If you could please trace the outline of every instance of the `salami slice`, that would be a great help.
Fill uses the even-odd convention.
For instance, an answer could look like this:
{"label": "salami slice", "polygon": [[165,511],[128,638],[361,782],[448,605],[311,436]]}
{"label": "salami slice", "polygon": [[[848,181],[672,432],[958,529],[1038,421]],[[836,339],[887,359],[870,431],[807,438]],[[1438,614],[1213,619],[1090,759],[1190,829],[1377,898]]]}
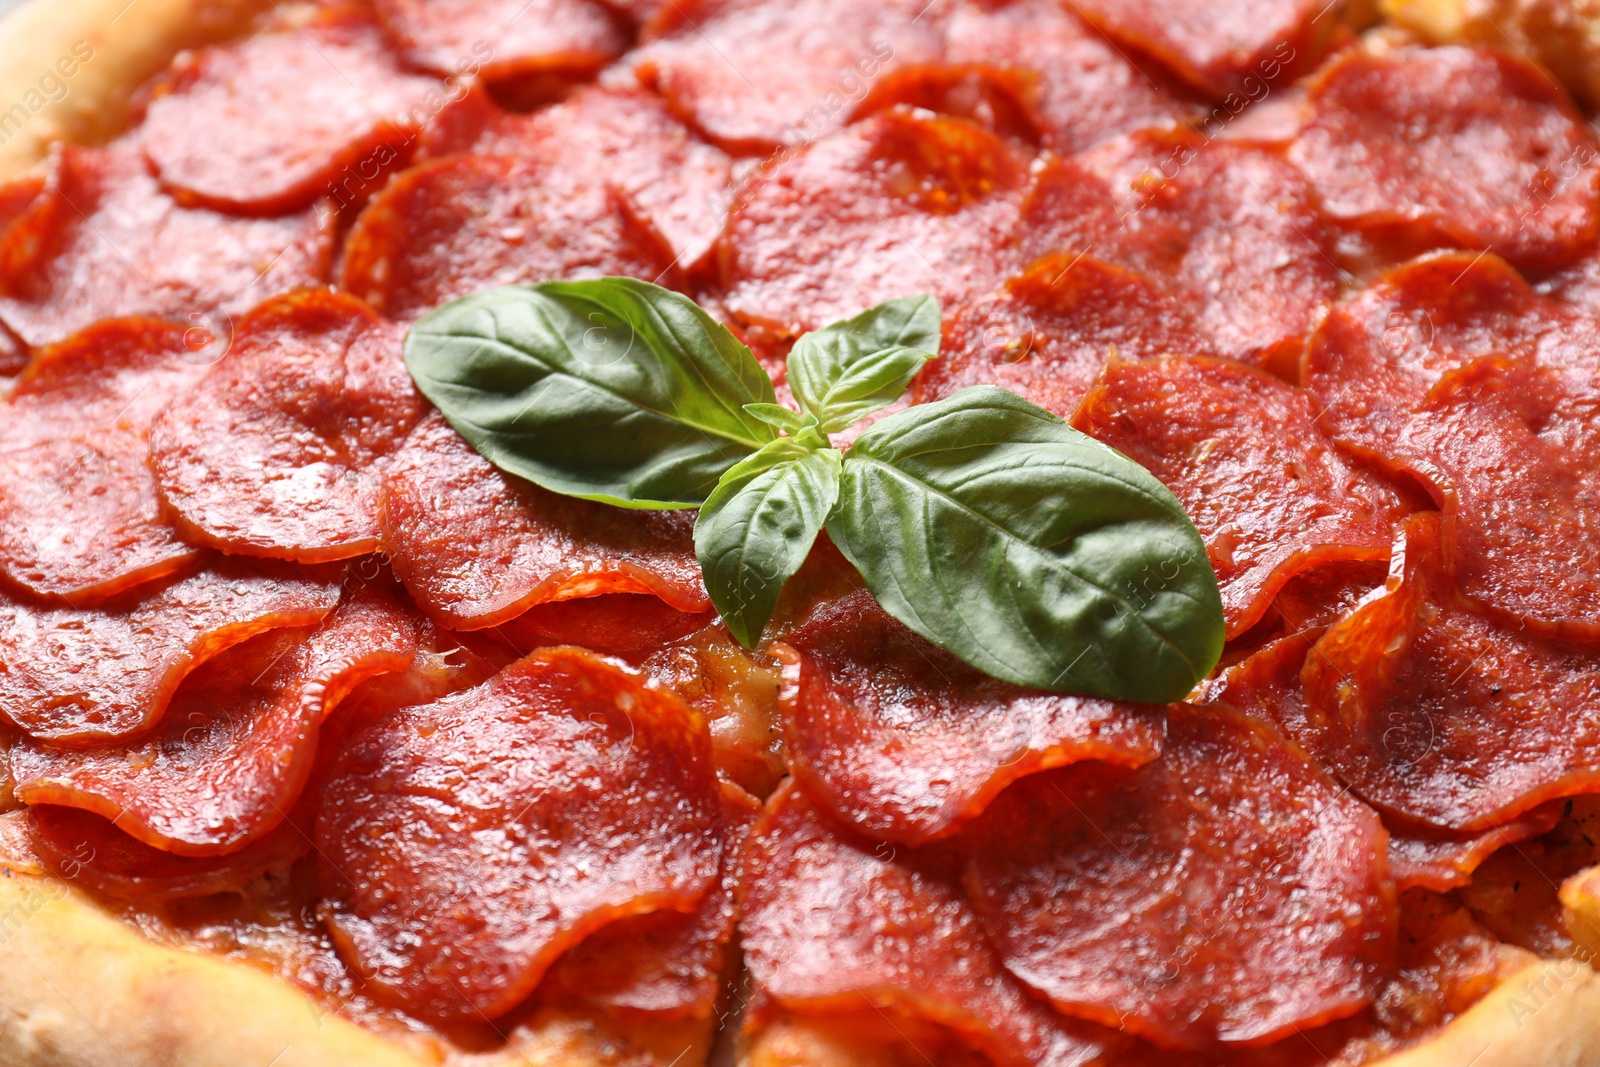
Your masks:
{"label": "salami slice", "polygon": [[493,80],[542,75],[581,77],[592,74],[627,48],[627,36],[605,5],[593,0],[375,0],[374,7],[381,23],[408,63],[443,76],[456,76],[471,70]]}
{"label": "salami slice", "polygon": [[1165,729],[1161,708],[1033,691],[993,680],[925,641],[888,616],[868,591],[862,590],[825,606],[786,639],[789,645],[782,712],[791,767],[818,805],[840,820],[878,838],[915,846],[949,834],[982,811],[1010,782],[1043,769],[1089,759],[1133,767],[1157,757]]}
{"label": "salami slice", "polygon": [[456,297],[496,285],[621,274],[676,285],[673,253],[662,237],[640,219],[627,197],[611,186],[558,173],[535,161],[495,156],[455,156],[412,167],[391,181],[362,211],[348,237],[341,270],[341,285],[390,318],[409,321]]}
{"label": "salami slice", "polygon": [[177,577],[158,590],[141,590],[95,609],[39,606],[0,594],[0,713],[36,739],[59,745],[83,746],[125,737],[160,720],[180,681],[198,665],[237,643],[272,629],[314,625],[333,609],[339,597],[337,583],[310,575],[222,560],[187,576]]}
{"label": "salami slice", "polygon": [[1442,892],[1469,884],[1474,871],[1499,849],[1548,832],[1560,820],[1562,803],[1545,804],[1506,824],[1471,835],[1441,835],[1406,828],[1393,831],[1389,847],[1389,862],[1398,890],[1416,887]]}
{"label": "salami slice", "polygon": [[694,911],[715,882],[721,848],[718,790],[704,720],[675,697],[579,649],[536,652],[477,689],[393,713],[353,739],[329,774],[316,836],[329,890],[325,917],[343,955],[389,997],[425,1019],[494,1018],[522,1001],[561,953],[607,923],[649,911]]}
{"label": "salami slice", "polygon": [[1112,364],[1073,420],[1075,425],[1141,463],[1174,491],[1206,541],[1208,555],[1219,580],[1229,637],[1243,633],[1259,620],[1288,578],[1312,565],[1339,560],[1386,559],[1396,525],[1409,508],[1398,493],[1376,475],[1342,457],[1316,426],[1307,394],[1257,370],[1219,360],[1168,360]]}
{"label": "salami slice", "polygon": [[137,149],[123,143],[105,149],[57,145],[52,151],[46,188],[6,231],[0,249],[0,320],[34,349],[61,340],[99,320],[128,315],[154,315],[226,335],[229,317],[240,314],[269,294],[326,280],[333,221],[332,212],[311,210],[269,219],[245,219],[181,206],[161,191]]}
{"label": "salami slice", "polygon": [[521,655],[543,645],[571,644],[636,662],[712,624],[715,611],[685,612],[673,607],[655,595],[639,593],[613,593],[537,604],[510,621],[493,627],[493,634],[509,642]]}
{"label": "salami slice", "polygon": [[164,504],[187,540],[233,553],[318,562],[367,554],[378,546],[381,467],[427,410],[401,359],[402,330],[381,320],[360,301],[327,289],[300,292],[268,301],[239,321],[232,349],[195,390],[179,398],[157,418],[150,432],[149,460]]}
{"label": "salami slice", "polygon": [[423,609],[452,628],[477,630],[507,622],[533,605],[609,593],[649,593],[684,612],[700,612],[710,607],[692,545],[693,514],[685,512],[628,510],[554,494],[499,470],[473,450],[439,415],[424,419],[386,469],[384,542],[398,575]]}
{"label": "salami slice", "polygon": [[1437,513],[1421,513],[1408,520],[1387,591],[1329,629],[1307,659],[1303,672],[1305,699],[1302,713],[1284,723],[1296,740],[1368,802],[1411,823],[1457,835],[1475,833],[1509,823],[1548,800],[1593,790],[1600,777],[1594,738],[1600,731],[1600,664],[1592,650],[1560,644],[1488,618],[1459,592],[1444,568]]}
{"label": "salami slice", "polygon": [[1387,869],[1387,837],[1374,812],[1344,793],[1269,727],[1218,705],[1171,709],[1167,745],[1160,759],[1130,772],[1089,763],[1028,777],[1011,787],[970,827],[967,881],[975,906],[1006,968],[1065,1012],[1123,1028],[1164,1046],[1203,1046],[1214,1041],[1260,1043],[1360,1011],[1378,990],[1395,944],[1397,909]]}
{"label": "salami slice", "polygon": [[885,299],[931,292],[948,308],[996,289],[1010,270],[1009,249],[1027,174],[1010,149],[994,135],[967,121],[895,109],[872,117],[746,176],[719,253],[727,309],[738,322],[779,340],[843,319]]}
{"label": "salami slice", "polygon": [[386,167],[404,159],[431,102],[443,103],[443,89],[437,81],[403,72],[393,60],[377,28],[364,18],[325,12],[304,25],[182,55],[157,87],[140,130],[140,143],[165,186],[183,202],[248,213],[275,214],[303,208],[321,195],[343,200],[340,181],[352,166],[358,179],[376,190]]}
{"label": "salami slice", "polygon": [[741,939],[747,968],[760,994],[780,1006],[812,1014],[876,1008],[946,1026],[997,1067],[1076,1067],[1091,1061],[1102,1051],[1095,1029],[1065,1020],[1028,995],[1000,966],[960,888],[958,875],[947,851],[918,852],[872,842],[830,822],[791,781],[773,795],[747,846]]}
{"label": "salami slice", "polygon": [[316,629],[288,629],[260,636],[199,666],[175,695],[155,734],[136,743],[97,749],[60,749],[25,740],[10,750],[17,795],[24,803],[61,805],[89,810],[114,821],[120,830],[153,847],[190,857],[232,853],[268,835],[294,805],[310,771],[321,721],[353,687],[373,676],[407,669],[418,647],[415,623],[388,595],[376,590],[356,590]]}
{"label": "salami slice", "polygon": [[1576,108],[1545,72],[1510,51],[1443,47],[1399,49],[1380,54],[1355,49],[1327,64],[1310,87],[1309,118],[1288,152],[1320,194],[1326,215],[1375,237],[1421,250],[1442,243],[1475,250],[1491,250],[1523,268],[1551,269],[1575,258],[1596,236],[1596,164],[1600,150]]}
{"label": "salami slice", "polygon": [[96,603],[131,587],[180,569],[198,556],[199,550],[180,541],[160,512],[155,485],[146,465],[149,424],[162,406],[191,387],[204,373],[205,352],[194,352],[183,325],[133,317],[102,322],[41,353],[0,408],[0,572],[14,584],[38,596],[66,598],[79,607]]}

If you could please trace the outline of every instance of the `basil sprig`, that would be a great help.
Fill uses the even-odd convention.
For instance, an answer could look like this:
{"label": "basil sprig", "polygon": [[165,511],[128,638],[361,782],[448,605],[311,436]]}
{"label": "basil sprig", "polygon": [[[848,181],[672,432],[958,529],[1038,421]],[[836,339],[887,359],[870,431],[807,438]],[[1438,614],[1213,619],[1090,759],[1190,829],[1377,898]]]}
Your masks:
{"label": "basil sprig", "polygon": [[764,372],[745,346],[686,297],[640,281],[610,278],[488,290],[443,307],[416,323],[406,341],[406,360],[419,387],[474,447],[502,468],[558,492],[633,508],[700,507],[694,541],[708,591],[731,633],[747,647],[758,643],[779,596],[824,527],[890,615],[982,671],[1017,684],[1093,696],[1156,702],[1181,700],[1218,662],[1224,631],[1219,591],[1201,539],[1171,491],[1136,463],[1005,389],[982,385],[883,418],[843,453],[828,438],[900,399],[910,381],[939,348],[939,306],[930,296],[891,301],[798,339],[788,357],[788,380],[798,411],[779,404]]}

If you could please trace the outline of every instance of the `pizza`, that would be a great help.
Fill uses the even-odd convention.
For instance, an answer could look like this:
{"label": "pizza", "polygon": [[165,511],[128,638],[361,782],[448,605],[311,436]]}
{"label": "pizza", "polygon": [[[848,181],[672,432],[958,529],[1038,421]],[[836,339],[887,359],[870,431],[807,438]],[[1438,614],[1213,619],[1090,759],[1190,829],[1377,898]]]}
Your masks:
{"label": "pizza", "polygon": [[[0,23],[0,1051],[0,1064],[902,1067],[1600,1065],[1600,556],[1600,140],[1600,37],[1582,0],[1498,3],[1096,0],[34,0]],[[752,552],[779,577],[748,587]]]}

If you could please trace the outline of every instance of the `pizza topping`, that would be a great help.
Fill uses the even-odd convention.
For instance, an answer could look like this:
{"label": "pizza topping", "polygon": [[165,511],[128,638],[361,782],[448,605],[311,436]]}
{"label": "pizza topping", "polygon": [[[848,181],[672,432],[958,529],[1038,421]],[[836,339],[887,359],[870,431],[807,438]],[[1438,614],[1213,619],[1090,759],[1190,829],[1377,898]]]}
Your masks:
{"label": "pizza topping", "polygon": [[962,892],[948,853],[877,844],[829,822],[791,781],[774,795],[747,845],[741,935],[747,968],[761,994],[780,1005],[814,1014],[876,1008],[946,1026],[998,1067],[1087,1063],[1098,1051],[1093,1029],[1064,1020],[1033,998],[1002,970]]}
{"label": "pizza topping", "polygon": [[1439,515],[1425,512],[1408,519],[1388,590],[1327,631],[1305,663],[1303,713],[1284,722],[1296,740],[1368,802],[1409,821],[1460,834],[1504,825],[1546,801],[1589,789],[1600,774],[1592,741],[1600,716],[1600,667],[1592,651],[1553,642],[1486,617],[1458,591],[1443,566]]}
{"label": "pizza topping", "polygon": [[1075,417],[1075,424],[1148,468],[1176,493],[1201,532],[1221,589],[1230,638],[1242,633],[1262,617],[1276,593],[1290,577],[1309,566],[1336,560],[1386,559],[1396,524],[1408,509],[1400,496],[1387,483],[1341,456],[1314,424],[1312,407],[1305,393],[1261,372],[1217,360],[1166,360],[1112,364]]}
{"label": "pizza topping", "polygon": [[82,607],[179,569],[199,555],[197,549],[180,541],[161,514],[155,484],[146,465],[149,424],[162,406],[191,387],[203,373],[208,354],[192,350],[185,327],[149,318],[106,320],[39,354],[0,409],[0,571],[13,583],[38,596],[65,598]]}
{"label": "pizza topping", "polygon": [[825,606],[786,639],[790,646],[782,710],[791,766],[817,803],[836,817],[878,838],[914,845],[947,835],[976,815],[1010,782],[1041,769],[1091,759],[1132,767],[1150,761],[1159,753],[1165,722],[1159,708],[1026,690],[985,676],[892,620],[864,589]]}
{"label": "pizza topping", "polygon": [[288,814],[309,774],[321,721],[354,686],[378,674],[405,670],[417,650],[415,623],[386,593],[363,589],[350,596],[316,630],[290,629],[262,635],[199,666],[176,693],[153,736],[105,749],[60,749],[25,740],[10,750],[17,794],[25,803],[63,805],[96,812],[145,844],[186,856],[228,854],[264,837]]}
{"label": "pizza topping", "polygon": [[1123,1028],[1164,1046],[1203,1046],[1213,1041],[1260,1043],[1361,1010],[1376,992],[1395,942],[1396,908],[1386,862],[1387,837],[1374,813],[1340,790],[1273,730],[1222,707],[1171,709],[1167,744],[1160,758],[1132,772],[1087,762],[1025,778],[1010,788],[967,831],[970,854],[967,883],[975,906],[1006,969],[1068,1013]]}
{"label": "pizza topping", "polygon": [[1597,225],[1594,163],[1600,151],[1576,109],[1547,74],[1509,51],[1440,47],[1396,50],[1379,55],[1355,49],[1332,61],[1317,77],[1310,90],[1309,118],[1288,152],[1318,190],[1324,214],[1376,237],[1420,250],[1440,243],[1495,252],[1525,269],[1561,266],[1593,242]]}
{"label": "pizza topping", "polygon": [[162,192],[137,151],[125,145],[96,149],[59,145],[52,152],[47,188],[5,232],[0,247],[0,319],[32,348],[56,342],[102,319],[131,315],[156,315],[224,336],[229,316],[240,314],[268,294],[322,281],[326,277],[333,213],[308,211],[270,219],[246,219],[181,206]]}
{"label": "pizza topping", "polygon": [[158,84],[140,131],[140,143],[165,186],[183,202],[248,213],[273,214],[300,209],[322,194],[345,199],[344,179],[353,171],[357,184],[379,186],[381,169],[403,158],[416,132],[417,115],[427,116],[426,98],[443,96],[436,80],[403,73],[391,57],[377,29],[363,18],[325,15],[293,29],[259,35],[181,56],[163,84]]}
{"label": "pizza topping", "polygon": [[424,163],[400,174],[370,201],[357,220],[346,243],[340,285],[390,318],[408,321],[452,299],[491,286],[556,278],[621,275],[677,282],[673,253],[663,238],[644,222],[626,194],[607,184],[603,171],[595,181],[558,174],[542,162],[507,157],[457,156]]}
{"label": "pizza topping", "polygon": [[609,922],[660,909],[693,912],[715,882],[721,849],[718,793],[704,720],[676,698],[581,650],[552,649],[521,660],[481,687],[385,717],[352,740],[327,778],[317,836],[330,895],[325,914],[342,954],[388,996],[424,1018],[447,1020],[499,1016],[522,1001],[562,952]]}
{"label": "pizza topping", "polygon": [[995,136],[969,122],[894,109],[877,115],[747,175],[719,252],[726,307],[736,320],[776,338],[789,338],[853,314],[863,306],[918,293],[931,293],[947,306],[989,292],[1003,281],[1026,173],[1009,148]]}
{"label": "pizza topping", "polygon": [[375,0],[374,7],[381,23],[408,63],[446,77],[474,71],[494,80],[540,75],[583,76],[592,74],[624,50],[628,38],[604,5],[593,0]]}
{"label": "pizza topping", "polygon": [[1504,825],[1470,835],[1446,835],[1404,828],[1392,831],[1389,847],[1389,862],[1398,890],[1418,887],[1443,892],[1469,884],[1475,870],[1499,849],[1543,834],[1552,829],[1560,819],[1563,804],[1557,802],[1541,806]]}
{"label": "pizza topping", "polygon": [[402,443],[426,410],[400,359],[401,332],[352,298],[323,288],[270,300],[239,321],[232,349],[198,388],[178,399],[157,419],[150,433],[150,461],[163,501],[187,539],[235,553],[317,562],[367,554],[378,546],[381,465]]}
{"label": "pizza topping", "polygon": [[482,629],[510,620],[534,605],[607,593],[649,593],[682,612],[701,612],[709,606],[692,546],[693,517],[685,512],[627,510],[555,494],[499,470],[472,448],[436,414],[421,423],[385,470],[384,542],[398,574],[420,606],[445,624],[462,629]]}

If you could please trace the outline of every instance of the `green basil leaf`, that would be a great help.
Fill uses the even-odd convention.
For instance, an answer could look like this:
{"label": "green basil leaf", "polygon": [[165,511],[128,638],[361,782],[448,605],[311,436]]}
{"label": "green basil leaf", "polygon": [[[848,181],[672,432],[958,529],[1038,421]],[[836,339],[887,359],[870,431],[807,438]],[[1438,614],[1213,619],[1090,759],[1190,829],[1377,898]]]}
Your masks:
{"label": "green basil leaf", "polygon": [[888,612],[925,637],[994,677],[1029,686],[1108,698],[1160,702],[1180,700],[1213,668],[1222,650],[1224,629],[1219,591],[1201,539],[1173,494],[1139,465],[1006,390],[981,385],[889,417],[857,440],[844,462],[840,501],[826,528]]}
{"label": "green basil leaf", "polygon": [[632,278],[601,279],[491,289],[447,304],[414,323],[405,341],[405,361],[420,390],[480,453],[501,468],[559,493],[627,507],[661,508],[698,506],[724,472],[778,436],[774,428],[743,409],[745,404],[775,402],[772,384],[748,349],[686,296]]}
{"label": "green basil leaf", "polygon": [[754,647],[772,613],[783,585],[799,569],[838,498],[842,456],[833,448],[809,448],[787,437],[773,442],[728,471],[700,511],[694,530],[695,546],[708,592],[732,635],[747,647]]}
{"label": "green basil leaf", "polygon": [[757,419],[788,433],[792,436],[808,425],[816,425],[816,420],[800,414],[780,404],[774,403],[753,403],[744,405],[744,410]]}
{"label": "green basil leaf", "polygon": [[884,302],[848,320],[805,334],[796,342],[788,358],[788,382],[802,411],[815,415],[823,433],[836,433],[900,398],[912,378],[938,350],[940,339],[940,307],[932,296],[918,296]]}

